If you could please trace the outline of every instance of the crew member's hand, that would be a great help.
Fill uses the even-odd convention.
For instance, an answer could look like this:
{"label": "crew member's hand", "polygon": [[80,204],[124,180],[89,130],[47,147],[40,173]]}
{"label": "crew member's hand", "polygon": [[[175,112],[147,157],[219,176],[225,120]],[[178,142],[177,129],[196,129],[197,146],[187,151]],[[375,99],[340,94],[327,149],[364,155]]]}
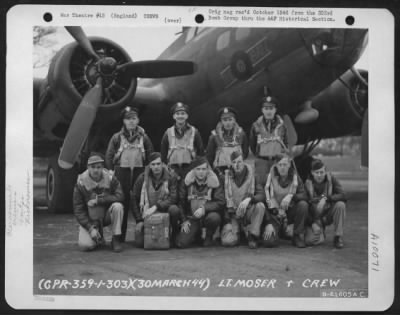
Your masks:
{"label": "crew member's hand", "polygon": [[200,219],[201,218],[205,215],[205,209],[202,207],[198,208],[193,214],[196,218]]}
{"label": "crew member's hand", "polygon": [[268,240],[269,239],[274,235],[275,235],[275,230],[272,224],[268,224],[265,229],[264,236],[264,240]]}
{"label": "crew member's hand", "polygon": [[278,211],[278,215],[276,215],[280,218],[282,218],[286,217],[286,211],[283,209],[279,208]]}
{"label": "crew member's hand", "polygon": [[155,206],[153,206],[149,208],[144,210],[143,212],[143,216],[142,214],[143,219],[144,219],[151,216],[155,211],[156,213],[157,207]]}
{"label": "crew member's hand", "polygon": [[93,226],[90,230],[89,232],[91,239],[97,243],[101,241],[101,237],[102,238],[100,233],[97,227]]}
{"label": "crew member's hand", "polygon": [[328,198],[324,197],[322,198],[321,198],[317,205],[317,210],[320,214],[322,212],[326,204],[327,199]]}
{"label": "crew member's hand", "polygon": [[190,221],[186,220],[188,221],[184,221],[181,226],[181,232],[188,233],[189,233],[191,224]]}
{"label": "crew member's hand", "polygon": [[143,227],[144,223],[143,221],[139,221],[141,222],[137,222],[135,226],[135,230],[138,232],[142,232]]}
{"label": "crew member's hand", "polygon": [[249,205],[249,204],[251,200],[251,198],[247,198],[245,199],[239,204],[238,209],[244,213],[245,213],[246,210]]}
{"label": "crew member's hand", "polygon": [[315,222],[313,222],[311,228],[312,226],[312,230],[314,234],[318,234],[318,236],[321,232],[321,227]]}
{"label": "crew member's hand", "polygon": [[293,195],[289,194],[285,196],[281,202],[281,208],[286,211],[287,210],[288,210],[290,203],[292,199]]}
{"label": "crew member's hand", "polygon": [[272,203],[270,199],[267,199],[266,202],[267,208],[270,209],[272,208]]}
{"label": "crew member's hand", "polygon": [[92,199],[87,202],[88,207],[93,207],[97,205],[97,200],[96,199]]}

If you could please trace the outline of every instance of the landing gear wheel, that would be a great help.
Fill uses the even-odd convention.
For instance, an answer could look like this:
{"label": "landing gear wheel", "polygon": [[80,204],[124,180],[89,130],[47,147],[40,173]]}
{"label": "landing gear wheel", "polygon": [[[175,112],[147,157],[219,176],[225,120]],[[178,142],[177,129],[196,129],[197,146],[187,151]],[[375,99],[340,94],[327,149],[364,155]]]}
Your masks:
{"label": "landing gear wheel", "polygon": [[52,213],[73,213],[73,208],[72,201],[73,189],[76,182],[78,173],[76,169],[74,168],[70,170],[65,170],[59,167],[57,160],[58,160],[58,154],[50,158],[47,171],[46,182],[46,194],[48,207],[48,211]]}

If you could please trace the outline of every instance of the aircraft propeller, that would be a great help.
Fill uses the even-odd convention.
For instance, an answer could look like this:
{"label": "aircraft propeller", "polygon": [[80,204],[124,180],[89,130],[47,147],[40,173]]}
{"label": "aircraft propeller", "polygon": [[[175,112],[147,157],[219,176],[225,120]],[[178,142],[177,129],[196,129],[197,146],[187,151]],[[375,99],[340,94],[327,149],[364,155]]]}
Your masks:
{"label": "aircraft propeller", "polygon": [[78,26],[69,26],[65,28],[87,54],[95,59],[97,72],[95,73],[96,83],[83,97],[74,115],[63,143],[58,161],[60,167],[66,169],[72,168],[89,134],[92,125],[95,119],[99,107],[102,103],[104,84],[120,75],[132,78],[159,78],[188,75],[196,71],[194,63],[189,61],[157,60],[130,62],[120,65],[119,66],[114,58],[105,56],[99,56],[95,51],[90,41],[87,37],[82,28]]}
{"label": "aircraft propeller", "polygon": [[[368,166],[369,162],[369,158],[368,131],[368,108],[366,108],[363,116],[361,132],[361,165]],[[362,86],[357,91],[360,96],[364,98],[360,101],[365,104],[369,101],[365,99],[368,94],[368,83],[356,68],[352,66],[351,70],[353,74],[357,77]]]}

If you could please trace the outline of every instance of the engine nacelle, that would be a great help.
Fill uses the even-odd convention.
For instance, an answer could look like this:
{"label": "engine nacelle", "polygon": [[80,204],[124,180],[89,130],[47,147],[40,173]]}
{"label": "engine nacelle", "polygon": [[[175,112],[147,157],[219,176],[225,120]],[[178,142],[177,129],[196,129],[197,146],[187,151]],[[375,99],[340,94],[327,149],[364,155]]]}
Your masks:
{"label": "engine nacelle", "polygon": [[[349,70],[335,81],[326,89],[312,99],[312,107],[319,111],[319,118],[314,122],[304,126],[300,125],[296,126],[302,136],[298,143],[303,143],[309,140],[321,138],[332,138],[339,137],[351,134],[360,135],[364,115],[368,107],[368,87],[363,84],[358,77]],[[368,82],[368,72],[361,70],[359,74]]]}
{"label": "engine nacelle", "polygon": [[[69,124],[84,95],[96,83],[96,60],[83,51],[77,42],[73,42],[60,49],[52,60],[49,69],[47,79],[43,80],[40,88],[36,85],[34,88],[35,98],[39,103],[34,105],[35,111],[41,112],[37,117],[36,126],[42,135],[51,140],[62,140],[67,132]],[[131,102],[135,94],[137,83],[137,79],[126,76],[122,74],[109,79],[105,78],[103,81],[104,98],[96,117],[96,122],[102,122],[115,120],[117,115],[119,115],[119,110]],[[98,37],[89,37],[95,51],[101,57],[112,57],[116,61],[118,65],[132,61],[127,53],[122,47],[110,40]]]}

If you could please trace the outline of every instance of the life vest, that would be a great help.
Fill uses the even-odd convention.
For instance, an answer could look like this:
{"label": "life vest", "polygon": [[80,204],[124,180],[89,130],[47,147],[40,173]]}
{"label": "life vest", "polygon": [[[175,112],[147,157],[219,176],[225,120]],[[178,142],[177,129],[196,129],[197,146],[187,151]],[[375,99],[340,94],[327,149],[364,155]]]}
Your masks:
{"label": "life vest", "polygon": [[188,193],[187,198],[190,203],[192,214],[199,208],[205,205],[206,202],[211,200],[212,196],[212,190],[220,186],[217,175],[213,171],[209,170],[207,175],[206,182],[207,189],[198,190],[195,184],[196,180],[193,170],[186,175],[185,180],[185,184],[188,188]]}
{"label": "life vest", "polygon": [[264,122],[264,117],[262,116],[259,117],[254,124],[256,135],[257,133],[257,143],[256,152],[257,156],[262,157],[272,157],[285,152],[288,150],[286,146],[282,141],[283,137],[284,127],[285,129],[284,123],[280,116],[276,115],[278,122],[277,126],[270,132],[266,129]]}
{"label": "life vest", "polygon": [[296,193],[298,185],[298,179],[297,174],[293,174],[293,178],[290,184],[286,187],[281,187],[278,180],[279,176],[275,175],[275,168],[277,167],[273,166],[268,176],[265,188],[266,199],[270,199],[273,208],[279,208],[281,203],[283,199],[286,195],[290,194],[294,195]]}
{"label": "life vest", "polygon": [[[332,177],[331,173],[326,173],[326,180],[323,194],[328,197],[330,197],[332,194]],[[312,198],[319,197],[322,195],[317,195],[314,188],[313,182],[311,179],[307,179],[305,183],[305,187],[309,197]]]}
{"label": "life vest", "polygon": [[120,135],[120,146],[116,154],[120,157],[120,167],[128,167],[132,169],[136,167],[143,167],[145,158],[145,152],[143,140],[145,131],[142,129],[144,128],[138,127],[140,136],[136,138],[133,142],[129,142],[126,138],[122,132]]}
{"label": "life vest", "polygon": [[160,200],[166,198],[169,194],[169,189],[168,185],[169,175],[167,168],[163,166],[163,173],[164,179],[162,184],[160,188],[156,191],[149,177],[149,172],[150,170],[147,166],[144,173],[144,179],[141,191],[140,204],[141,213],[144,210],[149,208],[153,206]]}
{"label": "life vest", "polygon": [[98,194],[102,193],[106,190],[110,189],[111,185],[112,175],[107,169],[103,169],[102,179],[98,182],[94,181],[90,176],[88,170],[79,175],[77,181],[79,185],[83,187],[89,192],[96,190]]}
{"label": "life vest", "polygon": [[177,164],[179,165],[186,164],[190,164],[195,157],[194,144],[195,128],[191,125],[182,138],[177,138],[175,132],[175,126],[173,126],[169,128],[168,127],[167,132],[169,145],[168,156],[167,155],[169,165]]}
{"label": "life vest", "polygon": [[[90,176],[88,170],[79,175],[77,180],[78,184],[86,190],[89,194],[89,199],[97,199],[97,196],[104,194],[105,191],[110,190],[111,186],[112,176],[113,176],[107,169],[103,169],[102,179],[98,182],[94,181]],[[106,208],[104,205],[100,205],[96,204],[97,205],[91,207],[87,206],[89,219],[98,221],[100,231],[102,234],[103,219],[105,215]]]}
{"label": "life vest", "polygon": [[248,171],[247,177],[244,183],[239,187],[236,184],[233,177],[234,175],[232,171],[228,170],[225,171],[225,195],[227,208],[232,208],[236,209],[244,198],[246,194],[254,195],[255,187],[255,180],[253,172],[251,166],[247,164],[244,164]]}
{"label": "life vest", "polygon": [[232,141],[226,141],[223,132],[221,123],[218,123],[216,129],[212,131],[212,135],[215,137],[217,144],[217,148],[215,158],[213,164],[214,167],[231,166],[231,156],[232,152],[237,151],[242,152],[242,149],[240,141],[240,136],[243,131],[242,128],[235,124],[233,131]]}

